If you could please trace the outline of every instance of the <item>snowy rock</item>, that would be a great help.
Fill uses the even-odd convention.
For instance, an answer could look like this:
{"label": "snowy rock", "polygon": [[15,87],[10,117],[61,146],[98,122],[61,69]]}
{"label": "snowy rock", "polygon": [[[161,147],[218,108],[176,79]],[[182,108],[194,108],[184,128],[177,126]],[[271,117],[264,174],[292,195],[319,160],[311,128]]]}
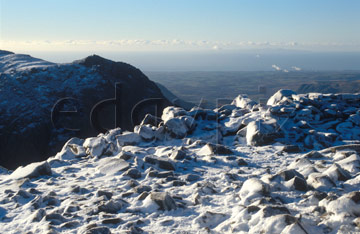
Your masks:
{"label": "snowy rock", "polygon": [[160,210],[170,210],[178,208],[175,202],[171,196],[167,193],[163,192],[151,192],[150,195],[151,200],[152,200],[158,205]]}
{"label": "snowy rock", "polygon": [[189,114],[184,109],[179,107],[169,106],[170,107],[166,107],[163,111],[163,115],[162,113],[161,119],[165,122],[167,122],[169,120],[179,116],[183,116]]}
{"label": "snowy rock", "polygon": [[215,212],[205,211],[193,221],[194,225],[195,226],[199,228],[206,228],[213,229],[228,218],[228,216],[224,214]]}
{"label": "snowy rock", "polygon": [[93,138],[88,138],[84,141],[83,146],[86,150],[86,153],[94,157],[100,157],[105,151],[108,145],[107,146],[107,141],[102,137],[91,137]]}
{"label": "snowy rock", "polygon": [[44,162],[33,163],[28,165],[24,167],[18,167],[9,177],[9,178],[14,179],[18,179],[29,178],[29,179],[37,177],[46,175],[51,176],[52,174],[51,168],[48,162],[46,161],[42,161]]}
{"label": "snowy rock", "polygon": [[252,110],[255,105],[257,105],[257,103],[249,98],[248,97],[248,96],[243,94],[236,97],[231,104],[237,106],[235,107],[243,108],[247,109]]}
{"label": "snowy rock", "polygon": [[275,120],[271,119],[273,120],[264,121],[262,120],[250,122],[248,126],[247,125],[246,140],[248,145],[259,146],[263,145],[272,144],[275,140],[277,138],[281,136],[280,130],[278,128]]}
{"label": "snowy rock", "polygon": [[107,227],[95,227],[91,228],[82,233],[83,234],[111,234],[111,232],[109,228]]}
{"label": "snowy rock", "polygon": [[84,140],[77,138],[71,138],[70,140],[66,142],[64,146],[60,152],[56,154],[55,158],[61,160],[70,160],[83,157],[86,156],[86,152],[84,147],[82,146],[84,142]]}
{"label": "snowy rock", "polygon": [[135,145],[141,142],[141,138],[139,134],[131,132],[124,132],[123,134],[119,135],[116,136],[116,140],[118,145],[120,146]]}
{"label": "snowy rock", "polygon": [[156,133],[156,128],[150,125],[139,125],[134,127],[134,132],[140,135],[140,137],[146,141],[150,141],[155,139]]}
{"label": "snowy rock", "polygon": [[185,158],[186,156],[186,154],[184,150],[182,150],[178,149],[180,150],[175,150],[171,153],[170,158],[174,160],[181,160]]}
{"label": "snowy rock", "polygon": [[99,204],[98,208],[98,212],[102,212],[115,214],[116,213],[122,209],[123,205],[121,202],[111,200],[109,201],[103,201]]}
{"label": "snowy rock", "polygon": [[247,180],[246,180],[242,186],[240,191],[240,195],[241,201],[244,204],[249,204],[252,200],[260,198],[269,194],[270,190],[269,185],[256,178],[251,178]]}
{"label": "snowy rock", "polygon": [[148,163],[156,165],[160,168],[166,170],[175,170],[175,166],[174,165],[170,160],[160,159],[158,157],[152,156],[146,156],[144,159],[145,162]]}
{"label": "snowy rock", "polygon": [[114,175],[120,172],[125,171],[129,168],[130,164],[124,160],[116,158],[106,158],[102,160],[101,163],[97,168],[98,171],[102,173],[110,175]]}
{"label": "snowy rock", "polygon": [[335,163],[325,171],[323,173],[331,178],[332,181],[345,181],[351,178],[351,175],[337,164]]}
{"label": "snowy rock", "polygon": [[192,117],[180,118],[182,117],[178,117],[176,118],[172,118],[166,121],[165,123],[165,127],[172,137],[177,138],[181,138],[179,139],[186,137],[189,131],[190,130],[189,125],[191,126],[191,121],[194,121],[190,119],[188,119]]}
{"label": "snowy rock", "polygon": [[128,170],[123,174],[130,177],[134,179],[138,179],[141,178],[141,172],[135,168],[132,168]]}
{"label": "snowy rock", "polygon": [[269,98],[267,102],[267,105],[272,106],[276,105],[286,98],[291,98],[292,96],[297,94],[295,92],[291,90],[286,90],[282,89],[278,91],[275,94]]}

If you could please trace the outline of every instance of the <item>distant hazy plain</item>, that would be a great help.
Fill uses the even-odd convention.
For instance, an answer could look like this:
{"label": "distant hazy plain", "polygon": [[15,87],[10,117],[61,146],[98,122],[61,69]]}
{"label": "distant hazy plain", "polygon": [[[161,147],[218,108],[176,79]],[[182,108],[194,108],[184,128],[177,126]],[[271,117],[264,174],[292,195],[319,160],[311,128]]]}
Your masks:
{"label": "distant hazy plain", "polygon": [[96,54],[117,61],[122,61],[133,65],[144,71],[270,71],[278,69],[288,71],[299,69],[309,71],[332,71],[355,70],[360,70],[360,52],[318,52],[291,50],[254,50],[234,51],[216,50],[218,51],[176,52],[93,52],[89,51],[85,52],[41,52],[37,51],[31,52],[32,56],[55,62],[70,62],[87,56],[92,54]]}

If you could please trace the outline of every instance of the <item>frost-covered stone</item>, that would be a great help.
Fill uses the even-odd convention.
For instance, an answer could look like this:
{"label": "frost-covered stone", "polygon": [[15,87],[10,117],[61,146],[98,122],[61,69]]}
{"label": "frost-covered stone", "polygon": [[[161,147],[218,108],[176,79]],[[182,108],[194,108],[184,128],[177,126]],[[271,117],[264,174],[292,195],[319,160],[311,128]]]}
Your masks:
{"label": "frost-covered stone", "polygon": [[88,138],[84,141],[83,146],[86,150],[86,153],[94,157],[100,157],[105,151],[108,146],[107,142],[104,137],[90,137],[92,138]]}
{"label": "frost-covered stone", "polygon": [[247,109],[252,110],[255,105],[258,103],[250,99],[247,95],[241,94],[236,97],[231,104],[237,106],[235,107],[243,108]]}
{"label": "frost-covered stone", "polygon": [[261,120],[255,121],[249,123],[247,127],[246,138],[247,143],[248,145],[259,146],[274,143],[276,138],[281,136],[281,134],[280,130],[277,125],[275,120],[270,120],[265,121]]}
{"label": "frost-covered stone", "polygon": [[141,138],[139,134],[138,133],[130,132],[125,132],[120,135],[117,135],[116,138],[117,144],[120,146],[135,145],[141,142]]}
{"label": "frost-covered stone", "polygon": [[165,122],[165,126],[168,131],[170,132],[171,136],[172,136],[176,138],[184,138],[187,134],[189,130],[185,122],[179,118],[172,118]]}
{"label": "frost-covered stone", "polygon": [[106,158],[102,160],[101,161],[101,162],[97,168],[98,171],[102,173],[110,175],[114,175],[122,171],[126,171],[129,168],[130,164],[124,160],[116,158]]}
{"label": "frost-covered stone", "polygon": [[61,160],[71,160],[76,158],[80,158],[86,156],[86,152],[84,147],[83,146],[84,140],[77,138],[72,138],[68,141],[67,141],[60,152],[56,154],[55,158]]}
{"label": "frost-covered stone", "polygon": [[199,228],[203,228],[205,227],[210,229],[214,229],[217,226],[222,222],[224,221],[229,217],[225,214],[221,213],[206,211],[199,215],[195,220],[194,218],[193,224]]}
{"label": "frost-covered stone", "polygon": [[241,201],[244,204],[248,204],[253,200],[257,198],[260,198],[264,196],[269,194],[270,190],[269,185],[256,178],[251,178],[247,180],[246,180],[242,186],[240,191],[240,195]]}
{"label": "frost-covered stone", "polygon": [[170,107],[166,107],[163,111],[163,115],[162,113],[161,119],[165,122],[171,119],[179,116],[183,116],[188,114],[188,112],[184,110],[185,109],[179,107],[169,106]]}
{"label": "frost-covered stone", "polygon": [[296,95],[295,91],[282,89],[278,91],[275,94],[269,98],[266,105],[273,106],[277,104],[283,100],[285,98],[290,98],[293,96],[291,95]]}
{"label": "frost-covered stone", "polygon": [[43,161],[43,162],[32,163],[24,167],[18,167],[9,177],[9,178],[13,179],[17,179],[30,178],[28,179],[34,178],[45,175],[49,175],[48,176],[52,175],[52,171],[50,166],[48,162],[47,161]]}
{"label": "frost-covered stone", "polygon": [[134,127],[134,132],[140,135],[140,137],[146,141],[150,141],[155,139],[156,133],[156,128],[150,125],[139,125]]}
{"label": "frost-covered stone", "polygon": [[160,192],[151,192],[150,195],[151,200],[152,200],[158,205],[160,210],[170,210],[178,208],[174,200],[168,193]]}

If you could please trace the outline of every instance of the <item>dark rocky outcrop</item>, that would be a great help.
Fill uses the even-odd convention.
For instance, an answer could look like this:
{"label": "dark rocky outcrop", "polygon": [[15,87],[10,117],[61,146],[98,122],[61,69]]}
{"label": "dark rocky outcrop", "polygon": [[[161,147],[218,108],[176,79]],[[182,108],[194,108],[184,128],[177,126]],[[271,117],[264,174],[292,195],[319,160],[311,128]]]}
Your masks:
{"label": "dark rocky outcrop", "polygon": [[[10,169],[36,161],[43,160],[59,151],[66,140],[72,137],[84,138],[96,135],[101,132],[115,127],[115,123],[119,127],[125,130],[133,130],[134,125],[139,124],[147,112],[155,115],[155,103],[159,103],[157,113],[161,113],[163,108],[170,104],[156,84],[148,79],[140,70],[128,64],[121,62],[115,62],[96,55],[68,64],[55,64],[31,57],[27,55],[15,54],[1,50],[0,58],[0,165]],[[118,101],[118,114],[115,122],[115,107],[114,103],[116,82],[121,84],[116,91]],[[132,108],[138,106],[131,117]],[[114,99],[104,104],[105,99]],[[145,104],[140,102],[148,100]],[[71,111],[66,113],[61,111]],[[91,119],[94,124],[90,124]]]}

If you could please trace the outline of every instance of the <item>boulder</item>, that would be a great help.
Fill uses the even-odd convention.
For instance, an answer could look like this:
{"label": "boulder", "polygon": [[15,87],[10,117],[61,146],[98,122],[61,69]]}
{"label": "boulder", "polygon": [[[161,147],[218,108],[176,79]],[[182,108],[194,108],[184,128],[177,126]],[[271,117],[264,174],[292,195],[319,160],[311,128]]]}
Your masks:
{"label": "boulder", "polygon": [[259,119],[261,120],[254,121],[249,123],[247,127],[246,136],[246,140],[248,145],[258,146],[270,144],[274,143],[276,138],[278,138],[282,136],[282,134],[276,122],[277,121],[273,119],[264,121],[266,120]]}
{"label": "boulder", "polygon": [[241,108],[246,109],[252,110],[254,106],[258,105],[256,104],[258,103],[254,101],[247,97],[249,96],[242,94],[236,97],[231,104],[236,106],[237,107]]}
{"label": "boulder", "polygon": [[175,202],[171,196],[168,193],[164,192],[151,192],[150,195],[151,200],[152,200],[158,205],[160,210],[170,210],[178,208]]}
{"label": "boulder", "polygon": [[40,176],[51,176],[52,174],[51,168],[48,162],[47,161],[43,161],[43,162],[32,163],[24,167],[21,166],[16,169],[10,176],[9,174],[9,178],[14,179],[20,179],[27,178],[31,179],[32,178],[36,178]]}
{"label": "boulder", "polygon": [[292,95],[296,95],[295,91],[282,89],[278,91],[272,96],[268,99],[267,104],[269,106],[274,106],[278,104],[283,100],[286,98],[292,98]]}

